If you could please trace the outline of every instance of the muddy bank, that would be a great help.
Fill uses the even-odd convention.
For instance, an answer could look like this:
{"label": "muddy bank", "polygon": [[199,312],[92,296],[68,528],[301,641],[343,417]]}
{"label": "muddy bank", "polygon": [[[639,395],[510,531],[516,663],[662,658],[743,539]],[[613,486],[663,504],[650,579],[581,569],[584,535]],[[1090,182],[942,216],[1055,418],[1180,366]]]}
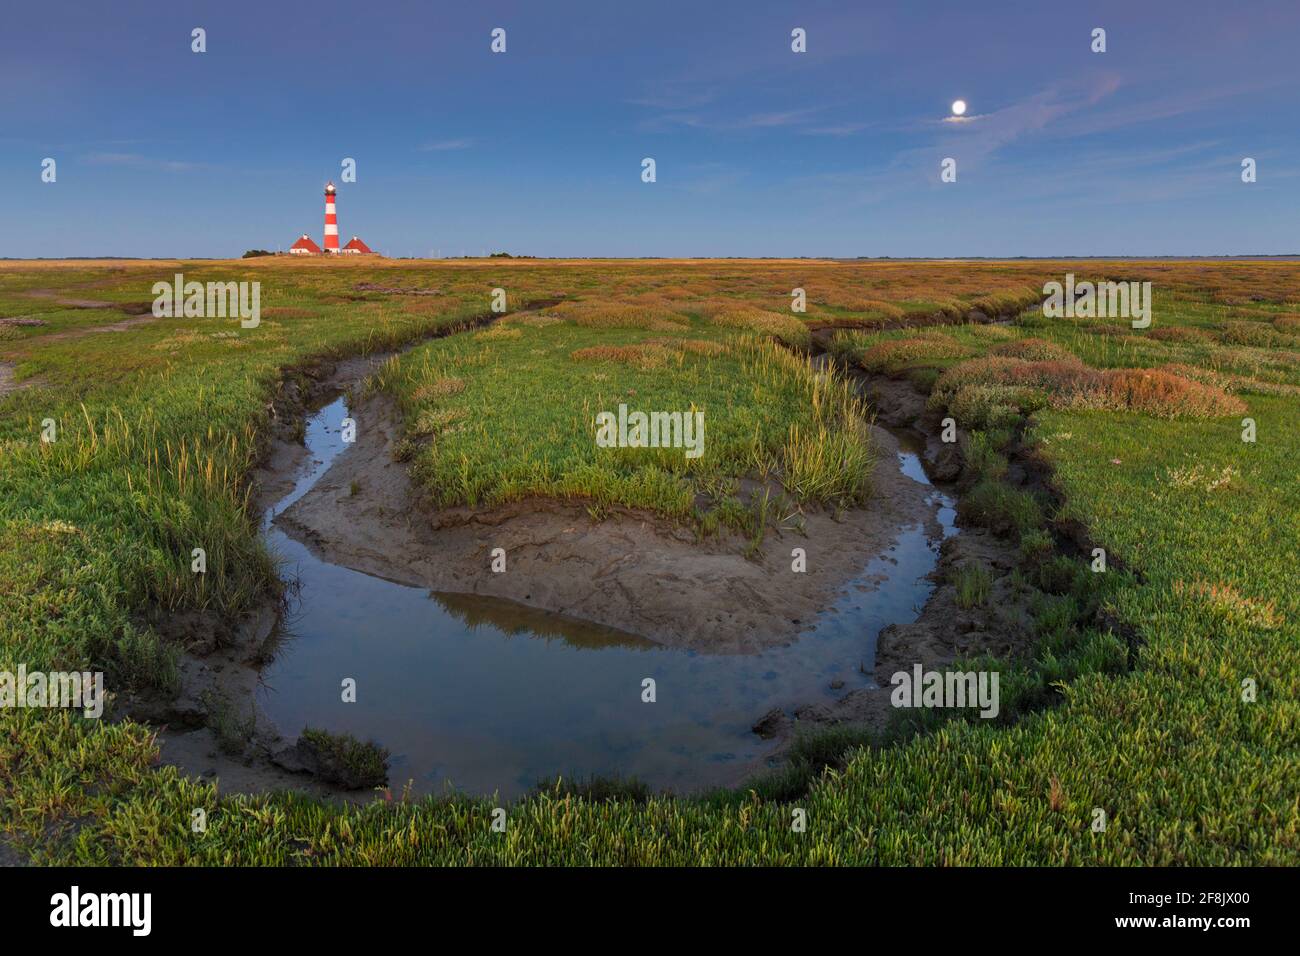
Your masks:
{"label": "muddy bank", "polygon": [[[401,583],[439,591],[493,596],[634,633],[665,645],[718,653],[744,653],[787,642],[811,627],[814,619],[869,560],[885,550],[926,511],[926,489],[898,468],[898,441],[882,428],[871,431],[879,456],[870,504],[837,516],[821,511],[806,515],[803,531],[771,531],[753,560],[743,557],[741,541],[733,537],[698,541],[691,531],[648,515],[624,511],[594,523],[582,504],[531,498],[483,513],[460,509],[424,512],[405,465],[393,460],[393,449],[403,434],[397,411],[385,396],[368,396],[352,408],[358,440],[308,492],[276,519],[277,524],[329,562]],[[807,572],[793,572],[791,552],[796,547],[807,553]],[[491,571],[492,550],[505,549],[506,572]]]}
{"label": "muddy bank", "polygon": [[15,847],[9,838],[0,836],[0,867],[20,867],[29,865],[27,854]]}
{"label": "muddy bank", "polygon": [[[987,653],[1006,660],[1027,653],[1037,638],[1029,606],[1034,591],[1011,577],[1019,562],[1018,546],[984,528],[963,527],[942,542],[937,564],[928,576],[935,588],[914,622],[890,624],[877,635],[872,687],[853,689],[832,703],[819,703],[765,713],[754,726],[755,732],[779,741],[783,752],[796,734],[838,724],[854,724],[878,731],[884,729],[895,711],[890,702],[891,676],[919,664],[926,670],[942,670],[957,660]],[[880,424],[909,439],[917,449],[928,479],[938,488],[957,498],[964,489],[965,465],[959,444],[941,442],[941,414],[927,408],[928,395],[918,390],[909,379],[870,374],[859,369],[841,366],[856,382]],[[956,582],[959,572],[968,565],[985,568],[990,580],[987,599],[973,606],[963,606]],[[814,338],[815,361],[830,364],[830,357],[825,353],[826,331]],[[1022,478],[1028,469],[1017,461],[1013,467]]]}
{"label": "muddy bank", "polygon": [[123,699],[123,710],[133,718],[154,725],[161,762],[181,767],[187,774],[209,782],[219,782],[223,791],[257,793],[286,788],[299,789],[322,797],[337,793],[335,789],[277,764],[280,755],[292,755],[297,735],[285,738],[257,702],[261,667],[274,651],[277,628],[284,609],[279,601],[268,600],[236,621],[223,623],[211,615],[195,612],[175,614],[152,625],[170,641],[183,649],[178,660],[179,693],[174,697],[147,695]]}
{"label": "muddy bank", "polygon": [[[1016,564],[1016,550],[983,529],[965,529],[942,544],[940,561],[930,577],[936,587],[914,623],[889,625],[878,634],[873,674],[875,686],[852,690],[833,703],[818,703],[763,715],[754,730],[788,744],[796,733],[838,724],[859,724],[878,731],[885,728],[895,711],[890,702],[891,676],[897,672],[910,672],[917,663],[927,670],[942,670],[957,660],[987,653],[1006,659],[1020,655],[1032,646],[1036,635],[1028,607],[1029,590],[1012,582],[1011,574]],[[959,568],[967,564],[983,565],[990,573],[991,583],[987,604],[963,608],[953,579]]]}
{"label": "muddy bank", "polygon": [[[819,607],[807,634],[751,653],[711,653],[658,644],[591,623],[472,593],[428,592],[325,561],[274,521],[267,536],[302,586],[293,644],[261,672],[269,692],[261,698],[280,727],[323,726],[378,740],[393,751],[393,781],[416,780],[416,791],[440,791],[448,781],[471,792],[517,795],[540,780],[596,774],[635,777],[653,788],[683,793],[715,786],[735,786],[765,767],[775,745],[751,733],[755,716],[773,707],[832,701],[836,692],[866,684],[875,634],[888,623],[911,620],[932,589],[922,580],[937,558],[934,523],[947,530],[942,508],[926,508],[884,552],[864,562],[844,589]],[[342,441],[341,423],[357,413],[340,398],[309,419],[307,439],[317,483],[358,450]],[[342,675],[353,676],[367,690],[364,708],[337,707],[337,686]],[[650,708],[639,697],[645,677],[657,680],[662,700]],[[918,460],[910,452],[896,457],[908,477],[921,473]],[[301,485],[276,508],[291,507],[313,485]]]}
{"label": "muddy bank", "polygon": [[[122,712],[156,726],[161,761],[202,779],[221,782],[222,790],[257,793],[281,789],[299,789],[318,796],[350,800],[369,799],[367,791],[349,793],[312,778],[297,752],[298,728],[284,735],[258,703],[261,669],[278,652],[290,595],[269,596],[235,621],[202,612],[175,612],[164,615],[146,614],[142,622],[181,650],[178,663],[180,691],[172,698],[149,693],[123,699]],[[267,439],[257,467],[250,476],[253,514],[261,515],[292,490],[311,461],[302,439],[302,421],[312,408],[370,374],[394,353],[388,352],[336,361],[320,360],[284,372],[268,408],[270,421],[264,430]],[[461,326],[437,330],[430,338],[455,333]],[[491,320],[492,316],[469,320],[470,328]]]}
{"label": "muddy bank", "polygon": [[81,338],[96,334],[124,332],[140,326],[156,323],[160,320],[149,312],[117,321],[89,327],[71,329],[32,336],[23,341],[45,343],[63,341]]}

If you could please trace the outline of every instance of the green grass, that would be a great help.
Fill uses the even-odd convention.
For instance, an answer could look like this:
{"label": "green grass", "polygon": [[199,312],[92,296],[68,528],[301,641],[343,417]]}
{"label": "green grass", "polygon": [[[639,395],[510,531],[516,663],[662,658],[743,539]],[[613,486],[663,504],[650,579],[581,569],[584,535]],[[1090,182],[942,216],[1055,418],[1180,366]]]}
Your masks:
{"label": "green grass", "polygon": [[389,751],[377,743],[360,741],[350,734],[330,732],[322,729],[307,727],[299,736],[298,747],[311,755],[318,768],[317,773],[322,779],[348,789],[374,788],[387,784]]}
{"label": "green grass", "polygon": [[960,606],[967,609],[986,605],[991,592],[992,580],[989,570],[982,564],[969,562],[962,565],[957,571],[954,582],[957,589],[957,601]]}
{"label": "green grass", "polygon": [[[600,515],[619,507],[642,508],[705,528],[721,523],[759,538],[767,522],[810,504],[842,507],[863,502],[868,492],[872,455],[863,424],[864,411],[844,380],[815,374],[804,358],[770,341],[716,327],[703,320],[685,320],[672,332],[578,324],[546,314],[539,321],[510,320],[487,331],[435,340],[408,352],[376,375],[376,386],[397,395],[406,420],[415,475],[437,506],[489,507],[532,496],[580,499]],[[596,418],[601,412],[617,413],[620,404],[634,410],[704,414],[703,454],[690,459],[681,448],[604,448],[596,444]],[[779,495],[741,502],[731,493],[735,479],[746,475],[779,482]]]}
{"label": "green grass", "polygon": [[[1163,419],[1136,413],[1039,408],[1025,435],[1050,461],[1064,505],[1058,514],[1001,490],[1010,433],[983,436],[973,507],[1019,537],[1027,586],[1047,522],[1079,521],[1126,573],[1053,563],[1034,611],[1040,638],[1030,661],[985,663],[1003,669],[1003,713],[996,722],[923,717],[876,740],[847,727],[802,744],[784,775],[692,800],[654,795],[619,784],[553,785],[510,805],[505,833],[492,831],[493,799],[381,799],[361,807],[327,804],[298,795],[232,796],[159,765],[148,726],[21,709],[0,712],[0,828],[38,862],[218,865],[245,864],[1019,864],[1296,865],[1299,861],[1300,579],[1297,397],[1271,387],[1300,385],[1292,349],[1221,340],[1219,325],[1297,312],[1300,276],[1291,264],[1123,264],[1157,278],[1156,326],[1207,330],[1205,342],[1095,333],[1096,322],[945,328],[974,354],[1022,334],[1054,341],[1097,369],[1178,363],[1251,380],[1233,387],[1257,425],[1258,441],[1242,443],[1240,418]],[[528,300],[564,294],[746,296],[772,309],[801,281],[810,287],[810,313],[853,312],[848,306],[818,307],[814,280],[912,311],[921,284],[967,283],[963,296],[1062,273],[1052,264],[845,266],[770,264],[495,265],[412,269],[286,269],[250,260],[264,280],[263,307],[298,311],[266,315],[256,335],[194,319],[45,343],[30,328],[0,342],[3,359],[47,385],[0,398],[0,667],[107,668],[110,689],[174,686],[175,654],[137,615],[150,603],[231,614],[278,585],[247,510],[246,469],[257,457],[282,371],[316,358],[389,348],[486,310],[487,290],[501,284]],[[486,501],[579,484],[569,472],[586,464],[589,490],[682,516],[681,486],[719,490],[715,512],[725,507],[727,481],[742,464],[768,468],[813,499],[835,487],[829,464],[792,440],[786,415],[813,385],[754,344],[729,346],[725,377],[693,353],[652,369],[569,360],[570,346],[632,344],[670,332],[542,326],[499,341],[459,337],[421,347],[391,370],[391,385],[414,423],[416,389],[457,365],[464,391],[425,397],[433,409],[463,407],[475,417],[434,420],[413,450],[427,476],[456,476],[453,451],[490,470],[452,486],[460,499]],[[677,461],[599,461],[554,410],[531,410],[521,368],[614,399],[613,380],[672,409],[702,389],[721,460],[692,469]],[[0,315],[46,314],[65,327],[113,320],[108,314],[65,314],[19,293],[56,284],[73,296],[138,302],[171,266],[147,265],[0,272]],[[401,303],[351,288],[360,280],[442,286],[446,297]],[[485,420],[528,449],[497,461],[469,441]],[[753,330],[724,331],[684,304],[685,337],[712,340]],[[196,278],[248,277],[230,264],[184,264]],[[196,581],[187,556],[199,543],[208,548],[208,574]],[[1083,625],[1099,610],[1134,638]],[[39,444],[42,419],[58,422],[59,442]],[[208,810],[207,833],[190,832],[192,808]],[[807,811],[808,832],[791,832],[793,807]],[[1108,815],[1104,834],[1089,828],[1098,806]],[[514,413],[541,430],[511,432]],[[1245,680],[1256,682],[1257,699],[1243,700]]]}

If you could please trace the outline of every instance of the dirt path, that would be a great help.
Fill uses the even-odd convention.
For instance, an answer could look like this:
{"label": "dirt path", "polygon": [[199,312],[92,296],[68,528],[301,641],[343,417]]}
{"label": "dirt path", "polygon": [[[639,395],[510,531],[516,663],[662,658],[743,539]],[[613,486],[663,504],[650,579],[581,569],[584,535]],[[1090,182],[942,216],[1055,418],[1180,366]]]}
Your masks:
{"label": "dirt path", "polygon": [[159,320],[150,313],[146,313],[115,322],[91,327],[72,329],[30,337],[24,341],[45,343],[75,339],[101,333],[123,332],[136,327],[153,323]]}
{"label": "dirt path", "polygon": [[57,304],[70,308],[87,309],[96,309],[115,308],[118,304],[113,302],[102,300],[68,298],[62,295],[59,291],[50,289],[36,289],[22,292],[24,296],[52,301]]}
{"label": "dirt path", "polygon": [[[133,313],[130,318],[91,327],[71,329],[32,336],[22,341],[44,343],[74,339],[98,333],[120,332],[158,321],[151,311]],[[29,297],[50,300],[59,305],[69,308],[93,310],[110,309],[132,312],[147,307],[142,303],[124,303],[101,300],[65,298],[57,290],[37,289],[21,293]]]}
{"label": "dirt path", "polygon": [[16,382],[14,376],[15,367],[9,363],[0,363],[0,397],[12,392],[28,386],[30,383],[25,382],[21,383]]}
{"label": "dirt path", "polygon": [[11,363],[0,361],[0,398],[12,393],[45,385],[47,380],[40,376],[33,376],[20,381],[15,380],[16,366]]}
{"label": "dirt path", "polygon": [[[100,333],[111,333],[122,332],[159,321],[151,314],[142,314],[118,321],[92,327],[66,330],[31,336],[14,343],[25,345],[33,343],[42,344],[72,340]],[[0,361],[0,397],[16,391],[35,387],[44,381],[39,377],[28,378],[20,382],[15,379],[15,367],[12,363]]]}

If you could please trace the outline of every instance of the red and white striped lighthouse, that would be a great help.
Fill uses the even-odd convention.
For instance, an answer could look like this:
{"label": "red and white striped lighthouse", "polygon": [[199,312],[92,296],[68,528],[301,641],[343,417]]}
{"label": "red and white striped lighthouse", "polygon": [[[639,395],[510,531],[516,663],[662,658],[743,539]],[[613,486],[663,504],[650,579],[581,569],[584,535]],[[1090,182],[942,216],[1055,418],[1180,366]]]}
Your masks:
{"label": "red and white striped lighthouse", "polygon": [[339,244],[335,200],[335,187],[331,180],[325,188],[324,248],[326,253],[339,254]]}

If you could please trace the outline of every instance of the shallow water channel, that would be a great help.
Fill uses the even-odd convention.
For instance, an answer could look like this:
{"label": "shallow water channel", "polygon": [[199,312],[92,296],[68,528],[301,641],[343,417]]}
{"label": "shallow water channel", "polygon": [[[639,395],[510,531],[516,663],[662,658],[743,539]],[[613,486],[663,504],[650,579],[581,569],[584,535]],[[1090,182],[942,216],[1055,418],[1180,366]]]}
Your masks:
{"label": "shallow water channel", "polygon": [[[301,588],[276,659],[263,670],[258,702],[284,733],[292,735],[309,725],[375,740],[391,750],[390,781],[396,790],[412,780],[415,793],[455,790],[513,798],[544,780],[602,775],[638,778],[652,787],[683,793],[739,782],[763,767],[774,746],[751,732],[752,723],[773,707],[790,708],[836,699],[854,688],[869,686],[877,634],[884,626],[913,620],[933,588],[924,578],[936,565],[938,544],[928,539],[921,515],[886,555],[872,561],[839,601],[789,644],[755,655],[716,655],[665,648],[643,638],[487,597],[436,593],[402,585],[322,561],[276,526],[272,519],[309,490],[344,449],[340,424],[349,413],[342,397],[308,418],[306,439],[311,461],[291,492],[267,511],[265,534]],[[945,536],[955,533],[952,501],[936,490],[930,495]],[[899,455],[904,473],[928,485],[917,455],[908,449]],[[342,704],[339,685],[346,676],[357,680],[357,702]],[[656,680],[657,702],[641,702],[642,679]]]}

